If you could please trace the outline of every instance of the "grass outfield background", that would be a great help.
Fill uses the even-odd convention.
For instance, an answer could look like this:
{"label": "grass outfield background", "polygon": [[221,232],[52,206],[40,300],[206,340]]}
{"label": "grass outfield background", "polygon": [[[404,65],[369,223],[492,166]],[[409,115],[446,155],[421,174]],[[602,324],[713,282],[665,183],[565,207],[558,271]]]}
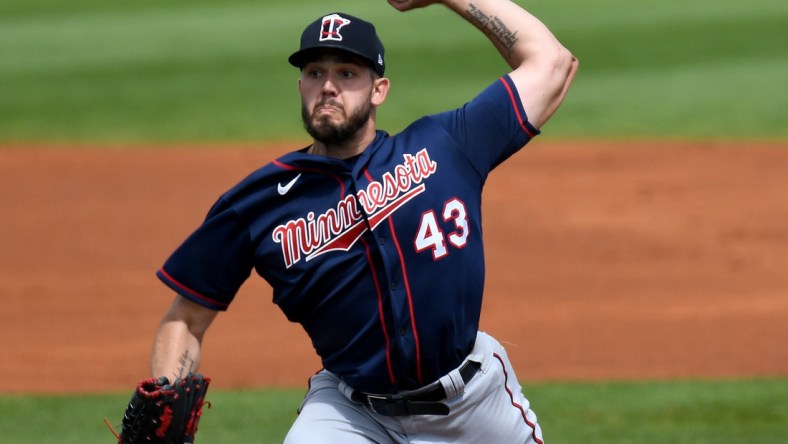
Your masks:
{"label": "grass outfield background", "polygon": [[[295,49],[304,24],[331,9],[351,12],[376,22],[385,45],[393,91],[380,113],[381,126],[395,133],[417,116],[459,105],[507,70],[485,37],[439,6],[400,15],[382,1],[299,1],[296,9],[291,1],[143,0],[124,2],[116,0],[6,0],[0,4],[0,141],[98,141],[102,142],[275,140],[302,137],[296,86],[297,72],[285,59]],[[581,60],[581,71],[558,117],[547,125],[545,138],[785,138],[788,134],[788,97],[783,86],[788,75],[788,6],[784,0],[663,0],[658,2],[614,0],[536,0],[527,4]]]}
{"label": "grass outfield background", "polygon": [[[536,412],[548,443],[671,444],[704,444],[737,443],[781,444],[786,442],[788,418],[788,381],[768,380],[710,381],[578,383],[529,384],[526,388],[530,400],[539,407]],[[76,444],[112,442],[111,434],[100,418],[117,413],[118,407],[129,400],[126,394],[112,395],[0,397],[0,443],[50,443],[55,436],[59,444]],[[295,417],[295,412],[305,389],[268,389],[266,390],[216,391],[208,395],[214,406],[201,419],[197,443],[281,443]],[[119,422],[112,415],[111,422]]]}
{"label": "grass outfield background", "polygon": [[[462,21],[437,7],[404,14],[396,13],[381,1],[293,1],[210,0],[68,0],[4,0],[0,5],[0,146],[11,143],[87,142],[100,145],[181,142],[269,141],[302,138],[296,87],[297,72],[286,63],[306,22],[330,10],[343,10],[375,21],[386,46],[393,93],[380,112],[381,126],[394,133],[418,116],[461,104],[507,69],[485,38]],[[534,0],[527,4],[581,60],[581,71],[565,104],[545,129],[544,138],[701,139],[786,139],[788,135],[788,44],[788,4],[783,0],[664,0],[657,2],[614,0]],[[526,385],[550,443],[602,442],[619,443],[698,443],[739,442],[780,443],[788,441],[788,379],[768,380],[566,384],[553,381]],[[109,433],[100,421],[104,416],[116,423],[128,393],[69,396],[0,396],[0,443],[44,443],[56,436],[61,443],[110,442]],[[205,415],[199,437],[202,443],[281,442],[304,390],[213,391],[214,409]]]}

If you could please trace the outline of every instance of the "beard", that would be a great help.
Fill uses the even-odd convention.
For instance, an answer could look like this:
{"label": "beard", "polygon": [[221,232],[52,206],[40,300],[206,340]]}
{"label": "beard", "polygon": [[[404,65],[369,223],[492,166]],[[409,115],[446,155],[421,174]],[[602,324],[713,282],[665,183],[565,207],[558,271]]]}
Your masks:
{"label": "beard", "polygon": [[[370,117],[372,110],[372,105],[368,101],[358,108],[342,122],[336,123],[332,121],[330,116],[324,116],[315,118],[308,110],[305,104],[302,103],[302,119],[305,129],[315,140],[327,145],[340,145],[353,138],[360,129],[366,124]],[[338,108],[344,113],[344,108],[329,100],[317,104],[315,108],[326,103],[328,103]]]}

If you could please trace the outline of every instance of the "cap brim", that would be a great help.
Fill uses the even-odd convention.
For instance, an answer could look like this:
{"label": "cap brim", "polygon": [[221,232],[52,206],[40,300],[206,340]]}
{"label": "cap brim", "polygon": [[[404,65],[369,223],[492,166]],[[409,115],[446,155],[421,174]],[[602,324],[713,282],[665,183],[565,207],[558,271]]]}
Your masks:
{"label": "cap brim", "polygon": [[336,45],[327,43],[302,49],[294,53],[288,58],[288,62],[293,66],[299,68],[303,68],[310,53],[312,53],[324,49],[332,49],[341,51],[356,56],[365,61],[366,61],[370,68],[382,76],[384,74],[379,71],[378,67],[373,60],[371,60],[361,53],[340,45]]}

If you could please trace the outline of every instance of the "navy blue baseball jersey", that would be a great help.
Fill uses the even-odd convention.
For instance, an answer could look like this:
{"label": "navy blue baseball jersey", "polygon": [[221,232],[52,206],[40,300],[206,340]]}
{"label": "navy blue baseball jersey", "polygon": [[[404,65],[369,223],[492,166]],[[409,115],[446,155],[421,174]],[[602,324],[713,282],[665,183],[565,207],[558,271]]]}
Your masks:
{"label": "navy blue baseball jersey", "polygon": [[272,286],[274,301],[291,321],[301,323],[326,368],[360,391],[387,393],[420,387],[443,376],[462,362],[473,346],[479,326],[485,272],[482,239],[481,191],[489,172],[539,133],[528,121],[512,79],[505,75],[461,108],[419,119],[396,136],[379,130],[373,143],[359,156],[346,160],[306,153],[306,149],[284,155],[256,171],[219,198],[200,227],[171,256],[156,275],[179,294],[210,309],[225,310],[253,269]]}

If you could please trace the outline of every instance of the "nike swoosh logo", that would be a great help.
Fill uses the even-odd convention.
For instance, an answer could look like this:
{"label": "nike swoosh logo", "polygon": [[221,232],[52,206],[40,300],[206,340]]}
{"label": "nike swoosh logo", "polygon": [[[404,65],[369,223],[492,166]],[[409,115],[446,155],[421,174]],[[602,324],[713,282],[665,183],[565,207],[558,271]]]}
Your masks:
{"label": "nike swoosh logo", "polygon": [[284,186],[280,183],[278,183],[278,192],[280,195],[284,195],[289,191],[299,178],[300,178],[301,174],[299,173],[297,176],[285,185]]}

